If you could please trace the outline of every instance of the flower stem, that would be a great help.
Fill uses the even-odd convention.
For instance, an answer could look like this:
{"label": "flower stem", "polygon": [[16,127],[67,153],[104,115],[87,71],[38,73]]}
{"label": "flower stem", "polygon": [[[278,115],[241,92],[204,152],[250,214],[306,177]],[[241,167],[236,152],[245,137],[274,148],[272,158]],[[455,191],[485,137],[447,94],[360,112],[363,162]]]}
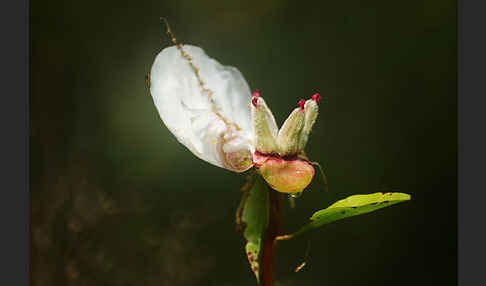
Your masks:
{"label": "flower stem", "polygon": [[262,275],[261,286],[274,286],[275,282],[274,275],[274,267],[276,252],[276,242],[275,238],[280,235],[282,226],[282,194],[272,189],[269,189],[270,207],[269,222],[267,230],[265,234],[263,250],[262,265]]}

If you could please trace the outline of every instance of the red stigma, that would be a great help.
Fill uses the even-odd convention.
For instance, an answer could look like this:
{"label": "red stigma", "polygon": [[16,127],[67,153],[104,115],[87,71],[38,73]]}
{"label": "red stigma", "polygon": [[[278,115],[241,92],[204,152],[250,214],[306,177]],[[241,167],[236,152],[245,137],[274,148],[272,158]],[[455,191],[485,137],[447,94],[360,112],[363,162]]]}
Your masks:
{"label": "red stigma", "polygon": [[321,96],[317,93],[312,96],[312,100],[317,101],[315,102],[319,102],[321,100]]}
{"label": "red stigma", "polygon": [[298,104],[301,110],[303,110],[304,109],[305,101],[306,100],[302,99],[298,102]]}
{"label": "red stigma", "polygon": [[257,107],[258,96],[257,98],[256,96],[252,98],[251,103],[252,101],[253,106]]}
{"label": "red stigma", "polygon": [[259,95],[260,95],[258,90],[256,90],[253,92],[253,96],[251,101],[253,105],[253,106],[257,107],[257,104]]}

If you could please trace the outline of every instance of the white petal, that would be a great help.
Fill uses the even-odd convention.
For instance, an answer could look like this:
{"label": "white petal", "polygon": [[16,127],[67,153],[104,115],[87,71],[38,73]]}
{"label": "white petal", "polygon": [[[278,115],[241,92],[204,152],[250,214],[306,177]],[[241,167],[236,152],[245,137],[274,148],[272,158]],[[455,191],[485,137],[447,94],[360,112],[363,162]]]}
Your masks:
{"label": "white petal", "polygon": [[[247,160],[246,155],[236,156],[234,154],[251,154],[252,129],[249,103],[251,99],[251,94],[248,85],[242,75],[236,68],[223,66],[215,60],[208,57],[201,48],[184,44],[181,50],[189,56],[184,57],[180,50],[175,46],[168,47],[158,54],[152,67],[151,74],[151,92],[154,102],[163,121],[170,131],[176,136],[179,141],[200,158],[217,166],[236,171],[243,171],[242,163],[246,171],[251,165],[247,166],[241,162],[228,162],[228,152],[235,152],[230,156],[231,160]],[[204,91],[204,87],[212,92]],[[198,69],[197,74],[193,67]],[[201,87],[199,80],[203,83]]]}

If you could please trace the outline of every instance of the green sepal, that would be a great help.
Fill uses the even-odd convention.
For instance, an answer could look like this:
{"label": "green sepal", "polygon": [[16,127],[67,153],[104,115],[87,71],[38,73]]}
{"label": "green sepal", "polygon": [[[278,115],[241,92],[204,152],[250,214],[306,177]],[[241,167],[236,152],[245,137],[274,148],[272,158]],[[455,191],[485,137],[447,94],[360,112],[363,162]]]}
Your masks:
{"label": "green sepal", "polygon": [[[261,254],[263,245],[263,241],[269,220],[269,189],[262,177],[255,174],[254,182],[250,179],[244,187],[244,189],[248,188],[248,190],[243,190],[244,192],[240,209],[237,213],[237,227],[241,230],[246,241],[245,248],[245,252],[250,264],[250,267],[258,282],[260,277],[261,269],[260,265],[262,259]],[[248,184],[252,184],[250,189]]]}

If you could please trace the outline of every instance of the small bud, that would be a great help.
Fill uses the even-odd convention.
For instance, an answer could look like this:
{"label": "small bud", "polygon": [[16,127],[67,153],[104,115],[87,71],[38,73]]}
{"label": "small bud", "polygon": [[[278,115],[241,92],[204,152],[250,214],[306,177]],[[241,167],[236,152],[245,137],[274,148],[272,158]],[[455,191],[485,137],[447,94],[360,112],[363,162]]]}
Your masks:
{"label": "small bud", "polygon": [[305,115],[304,110],[304,103],[305,103],[302,99],[299,103],[300,107],[293,110],[282,126],[278,134],[277,140],[277,144],[279,149],[279,155],[281,156],[294,155],[298,153],[301,133],[301,131],[304,125],[304,119]]}
{"label": "small bud", "polygon": [[278,128],[275,121],[274,117],[271,111],[267,106],[263,98],[259,96],[258,92],[255,92],[252,101],[251,111],[254,134],[254,144],[256,151],[267,154],[274,153],[278,152],[276,141],[276,137],[278,133]]}
{"label": "small bud", "polygon": [[315,172],[313,167],[305,160],[298,158],[288,160],[278,157],[269,157],[264,160],[259,160],[263,164],[259,165],[256,165],[260,173],[265,180],[274,190],[285,193],[294,193],[303,191],[308,186],[312,180]]}

